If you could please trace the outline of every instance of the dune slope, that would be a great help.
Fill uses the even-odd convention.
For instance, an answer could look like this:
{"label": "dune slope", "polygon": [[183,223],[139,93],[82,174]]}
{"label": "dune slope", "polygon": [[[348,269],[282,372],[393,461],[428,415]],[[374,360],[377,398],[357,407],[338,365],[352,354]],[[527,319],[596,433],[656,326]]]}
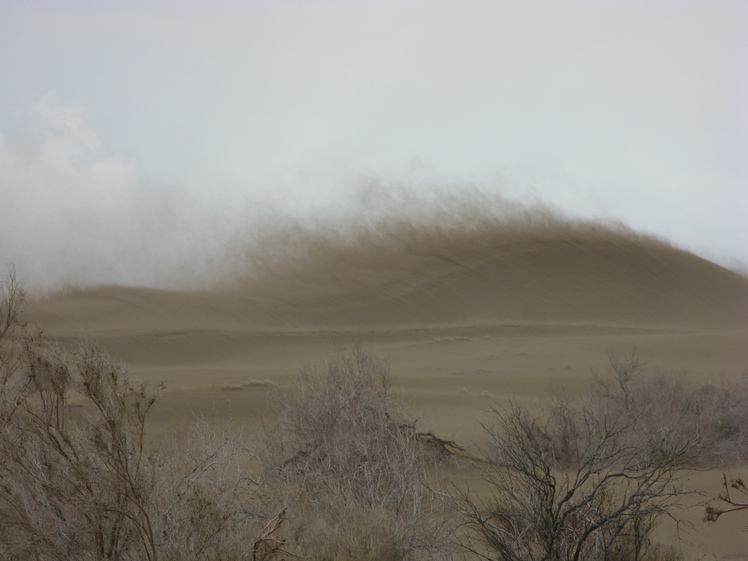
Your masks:
{"label": "dune slope", "polygon": [[36,302],[32,307],[33,319],[41,324],[94,331],[137,329],[170,330],[244,327],[261,330],[390,327],[430,324],[515,322],[596,323],[615,325],[699,325],[737,327],[748,325],[748,279],[694,255],[651,240],[632,237],[611,231],[602,236],[574,234],[487,241],[469,232],[444,244],[325,246],[324,251],[286,262],[265,275],[237,283],[230,288],[199,293],[117,287],[72,291]]}

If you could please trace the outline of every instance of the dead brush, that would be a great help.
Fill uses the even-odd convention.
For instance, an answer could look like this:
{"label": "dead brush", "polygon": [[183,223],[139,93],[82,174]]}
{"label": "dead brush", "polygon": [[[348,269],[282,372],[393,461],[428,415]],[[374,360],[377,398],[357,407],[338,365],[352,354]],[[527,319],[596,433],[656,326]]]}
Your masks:
{"label": "dead brush", "polygon": [[393,394],[387,363],[359,349],[327,361],[322,372],[306,371],[300,377],[296,394],[282,402],[276,424],[267,431],[268,466],[272,466],[273,487],[281,503],[289,508],[289,528],[298,554],[313,559],[373,559],[391,560],[435,558],[446,554],[455,517],[439,492],[439,461],[453,444],[420,432]]}
{"label": "dead brush", "polygon": [[[259,543],[267,544],[269,536],[261,533],[266,516],[261,498],[262,482],[251,475],[253,456],[245,447],[243,434],[228,427],[216,433],[206,422],[197,420],[165,443],[146,443],[146,421],[160,391],[131,381],[125,368],[103,351],[94,340],[86,339],[72,352],[45,341],[40,332],[26,329],[21,320],[23,293],[12,272],[0,285],[0,480],[0,558],[12,560],[107,559],[167,560],[251,559]],[[71,394],[75,396],[76,408],[70,406]]]}

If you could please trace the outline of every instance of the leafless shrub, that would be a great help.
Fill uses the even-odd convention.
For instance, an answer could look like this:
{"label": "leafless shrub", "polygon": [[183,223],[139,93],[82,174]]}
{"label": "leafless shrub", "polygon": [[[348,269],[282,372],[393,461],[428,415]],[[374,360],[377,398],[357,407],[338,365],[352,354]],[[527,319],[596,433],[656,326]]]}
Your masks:
{"label": "leafless shrub", "polygon": [[[86,340],[72,353],[46,342],[38,332],[26,330],[19,320],[23,294],[12,272],[3,283],[0,307],[0,487],[0,555],[3,559],[150,560],[242,559],[257,558],[256,550],[270,538],[262,533],[261,512],[254,510],[261,482],[247,475],[253,457],[244,450],[242,434],[229,430],[214,434],[206,423],[196,423],[177,445],[146,444],[146,418],[158,395],[143,384],[131,382],[125,368],[108,356],[94,341]],[[83,407],[69,407],[70,394],[76,394]]]}
{"label": "leafless shrub", "polygon": [[644,364],[634,352],[622,359],[609,354],[609,369],[606,375],[598,376],[589,394],[585,396],[587,407],[593,410],[597,416],[616,416],[633,428],[627,436],[629,442],[638,448],[659,455],[663,447],[678,448],[688,453],[688,457],[682,457],[682,463],[701,463],[707,445],[708,415],[682,376],[645,371]]}
{"label": "leafless shrub", "polygon": [[439,459],[448,452],[452,443],[418,431],[393,395],[387,365],[359,349],[327,362],[323,373],[306,372],[301,376],[296,395],[284,401],[276,425],[268,434],[276,493],[283,504],[288,507],[291,538],[298,554],[311,559],[375,559],[385,561],[439,556],[447,548],[451,521],[450,511],[434,488]]}
{"label": "leafless shrub", "polygon": [[198,419],[160,443],[146,440],[146,420],[159,392],[131,381],[125,368],[110,357],[93,340],[84,340],[77,350],[68,351],[45,341],[39,332],[28,331],[19,319],[24,295],[12,272],[1,286],[0,321],[0,556],[4,559],[239,560],[268,561],[301,555],[313,559],[400,559],[434,557],[446,549],[450,531],[450,511],[433,487],[440,459],[451,454],[455,444],[418,430],[393,396],[386,365],[359,350],[329,362],[323,376],[302,375],[297,395],[282,406],[276,426],[258,444],[234,428],[214,429],[215,424]]}
{"label": "leafless shrub", "polygon": [[702,416],[706,419],[707,430],[705,437],[707,444],[704,455],[704,464],[708,466],[737,464],[748,460],[748,372],[741,377],[734,381],[721,386],[711,384],[703,386],[694,392],[694,398],[703,412]]}
{"label": "leafless shrub", "polygon": [[153,497],[154,506],[159,515],[159,547],[162,559],[251,559],[254,555],[254,548],[267,538],[263,533],[263,527],[267,522],[262,484],[255,456],[246,449],[246,437],[240,429],[227,425],[217,431],[206,418],[197,418],[172,433],[158,450],[157,465],[156,492]]}
{"label": "leafless shrub", "polygon": [[[715,522],[724,514],[741,511],[748,510],[748,487],[742,478],[729,478],[723,474],[723,491],[705,507],[705,520],[709,522]],[[744,531],[748,531],[747,525]]]}
{"label": "leafless shrub", "polygon": [[[56,558],[63,556],[103,559],[116,558],[122,551],[132,551],[142,559],[157,559],[154,513],[146,507],[153,489],[153,465],[143,443],[145,418],[156,397],[143,386],[131,387],[123,369],[90,342],[85,342],[75,355],[69,356],[62,350],[43,341],[38,334],[25,333],[19,342],[22,359],[6,389],[4,410],[0,447],[2,458],[0,505],[0,539],[8,557],[29,558]],[[71,385],[92,406],[69,416],[66,402]]]}
{"label": "leafless shrub", "polygon": [[699,467],[711,467],[748,460],[748,375],[726,386],[707,385],[696,389],[681,375],[667,375],[662,373],[646,371],[642,361],[633,353],[622,359],[611,354],[608,375],[598,377],[588,399],[602,410],[609,410],[632,420],[637,419],[638,438],[642,447],[646,447],[659,440],[666,433],[671,441],[692,442],[690,463]]}
{"label": "leafless shrub", "polygon": [[[458,507],[466,518],[469,532],[462,542],[463,546],[480,558],[525,561],[545,559],[641,561],[656,552],[650,549],[649,533],[662,515],[673,516],[684,493],[679,481],[700,447],[699,433],[666,423],[651,431],[648,411],[638,411],[632,405],[639,398],[632,383],[639,365],[633,360],[626,363],[613,363],[611,375],[593,399],[575,401],[556,397],[548,406],[532,411],[516,404],[493,410],[493,424],[485,425],[486,439],[481,451],[486,461],[483,477],[492,490],[490,498],[480,502],[463,491]],[[686,411],[678,405],[672,409],[685,415]]]}
{"label": "leafless shrub", "polygon": [[11,266],[8,276],[0,280],[0,422],[11,416],[18,405],[17,400],[21,397],[13,388],[15,374],[21,363],[21,354],[19,346],[16,342],[17,335],[24,327],[21,318],[24,302],[25,294],[16,277],[15,271]]}

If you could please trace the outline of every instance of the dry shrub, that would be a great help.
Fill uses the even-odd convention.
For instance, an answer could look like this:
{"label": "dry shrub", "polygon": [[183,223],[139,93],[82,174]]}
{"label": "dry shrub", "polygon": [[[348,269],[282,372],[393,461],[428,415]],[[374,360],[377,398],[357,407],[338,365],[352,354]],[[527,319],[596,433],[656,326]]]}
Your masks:
{"label": "dry shrub", "polygon": [[728,384],[721,386],[711,384],[703,386],[696,391],[694,397],[697,402],[705,413],[707,428],[705,439],[708,444],[705,450],[705,465],[709,466],[737,464],[748,461],[748,372],[739,378]]}
{"label": "dry shrub", "polygon": [[[71,353],[45,341],[39,332],[27,330],[19,319],[24,295],[12,273],[3,281],[0,308],[0,557],[4,559],[149,560],[248,559],[261,529],[258,513],[253,511],[260,482],[248,476],[247,464],[252,458],[243,448],[241,435],[229,430],[216,434],[204,423],[197,423],[170,446],[148,445],[145,439],[146,419],[158,393],[130,380],[126,370],[89,339]],[[85,405],[73,409],[68,403],[72,393]]]}
{"label": "dry shrub", "polygon": [[710,384],[695,389],[683,375],[671,375],[648,371],[635,352],[621,359],[611,354],[607,375],[597,377],[596,383],[587,398],[597,408],[614,412],[636,422],[641,447],[650,447],[665,436],[670,444],[690,442],[691,463],[696,467],[711,467],[748,461],[748,374],[724,386]]}
{"label": "dry shrub", "polygon": [[451,512],[434,488],[439,461],[445,451],[444,442],[419,432],[393,395],[387,364],[358,349],[327,362],[322,373],[307,371],[300,377],[296,395],[282,402],[277,423],[267,434],[270,465],[274,471],[274,489],[280,501],[288,507],[291,537],[298,554],[311,559],[394,560],[437,557],[446,550],[451,529]]}
{"label": "dry shrub", "polygon": [[159,447],[156,489],[153,499],[154,505],[160,516],[160,550],[162,559],[249,559],[267,518],[261,479],[256,474],[260,471],[255,464],[256,458],[246,447],[246,438],[243,431],[228,424],[219,429],[213,428],[219,423],[203,418],[197,418],[172,433]]}
{"label": "dry shrub", "polygon": [[[45,558],[72,557],[96,559],[117,558],[120,552],[129,551],[145,560],[157,558],[154,513],[146,507],[154,486],[153,462],[143,443],[143,421],[155,398],[145,387],[132,387],[120,367],[104,355],[92,343],[85,343],[75,355],[69,356],[59,348],[47,344],[36,334],[25,333],[19,343],[22,359],[13,376],[6,376],[0,447],[2,458],[0,505],[0,541],[6,558]],[[72,386],[91,406],[70,416],[66,403]]]}
{"label": "dry shrub", "polygon": [[[712,499],[705,507],[705,521],[710,522],[715,522],[724,514],[728,514],[748,510],[748,486],[742,478],[729,478],[723,473],[723,490],[717,497]],[[745,531],[748,531],[748,526],[746,526]]]}
{"label": "dry shrub", "polygon": [[639,366],[633,355],[626,363],[612,362],[610,374],[591,396],[579,401],[555,396],[548,405],[532,410],[514,403],[507,407],[494,409],[492,423],[485,426],[486,440],[480,451],[486,461],[482,476],[492,491],[483,502],[461,492],[458,507],[466,518],[469,532],[462,540],[463,547],[480,558],[510,561],[529,561],[542,559],[636,561],[663,557],[663,551],[651,548],[650,533],[661,516],[676,516],[684,492],[679,480],[702,447],[699,431],[680,427],[690,407],[678,402],[667,404],[668,414],[675,415],[671,423],[651,426],[653,411],[636,409],[640,399],[631,384]]}
{"label": "dry shrub", "polygon": [[[607,374],[598,376],[592,389],[578,400],[555,395],[550,402],[534,411],[516,404],[494,410],[493,423],[486,426],[486,441],[481,450],[486,462],[482,475],[493,491],[487,501],[479,502],[462,492],[459,506],[471,530],[461,543],[480,558],[513,561],[542,559],[630,561],[679,558],[677,551],[652,544],[649,535],[662,515],[676,519],[684,493],[680,480],[690,469],[745,460],[748,456],[748,381],[745,376],[731,387],[706,386],[694,389],[683,377],[647,372],[634,352],[622,359],[611,354]],[[715,519],[723,512],[746,507],[731,496],[726,482],[726,493],[720,496],[723,509],[713,505],[707,509],[707,518]]]}

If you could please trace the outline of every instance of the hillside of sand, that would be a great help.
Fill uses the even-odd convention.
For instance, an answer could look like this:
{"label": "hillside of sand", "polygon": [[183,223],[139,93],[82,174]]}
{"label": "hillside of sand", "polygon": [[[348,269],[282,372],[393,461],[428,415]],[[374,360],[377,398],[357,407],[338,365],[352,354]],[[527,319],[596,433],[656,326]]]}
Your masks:
{"label": "hillside of sand", "polygon": [[552,235],[516,236],[507,240],[470,231],[431,240],[386,239],[376,244],[335,245],[334,240],[318,240],[315,250],[297,254],[263,276],[242,280],[220,291],[184,292],[116,287],[75,290],[36,303],[33,318],[53,329],[84,329],[92,332],[138,330],[177,330],[198,328],[307,329],[356,329],[429,325],[521,322],[542,323],[601,323],[607,325],[678,325],[748,327],[748,279],[696,256],[652,239],[631,237],[617,231],[561,232]]}
{"label": "hillside of sand", "polygon": [[[748,279],[694,255],[652,239],[617,230],[576,226],[551,230],[511,231],[483,226],[478,228],[418,230],[395,228],[373,238],[368,231],[352,239],[326,235],[277,240],[274,249],[279,255],[260,271],[206,292],[185,292],[111,286],[69,291],[30,302],[27,319],[44,327],[47,336],[71,345],[83,334],[95,336],[110,353],[128,364],[133,376],[167,385],[152,415],[152,430],[158,431],[198,412],[255,423],[266,419],[275,398],[290,387],[298,370],[320,363],[340,347],[361,344],[389,358],[396,387],[427,429],[467,445],[480,436],[480,422],[490,407],[511,397],[532,403],[553,386],[574,394],[589,384],[593,372],[605,370],[608,352],[623,354],[634,350],[655,369],[686,374],[697,384],[717,383],[748,371]],[[738,516],[707,528],[696,510],[691,517],[696,530],[688,537],[698,555],[733,556],[747,555]],[[713,493],[719,490],[721,474],[701,473],[697,488]],[[673,537],[663,530],[662,541]]]}

